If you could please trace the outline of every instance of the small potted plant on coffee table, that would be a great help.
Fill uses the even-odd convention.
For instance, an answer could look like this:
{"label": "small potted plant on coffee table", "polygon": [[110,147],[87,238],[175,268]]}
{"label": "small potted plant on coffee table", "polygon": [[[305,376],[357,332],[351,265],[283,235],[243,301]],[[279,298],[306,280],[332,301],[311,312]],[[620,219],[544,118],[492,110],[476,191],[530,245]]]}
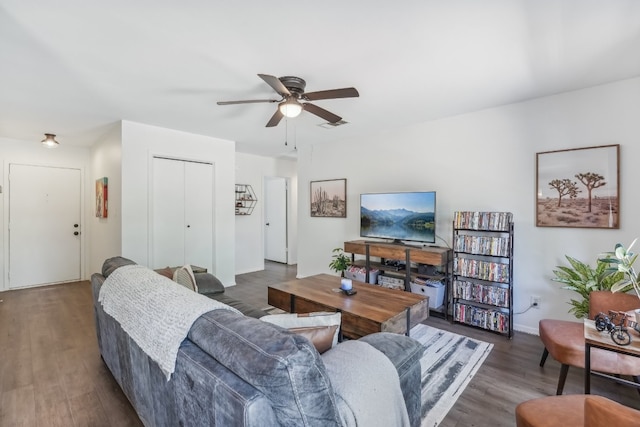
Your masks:
{"label": "small potted plant on coffee table", "polygon": [[333,258],[329,265],[330,268],[338,273],[340,273],[341,277],[344,277],[344,271],[348,268],[350,264],[350,260],[348,256],[344,253],[342,248],[336,248],[331,251],[335,254],[331,257]]}

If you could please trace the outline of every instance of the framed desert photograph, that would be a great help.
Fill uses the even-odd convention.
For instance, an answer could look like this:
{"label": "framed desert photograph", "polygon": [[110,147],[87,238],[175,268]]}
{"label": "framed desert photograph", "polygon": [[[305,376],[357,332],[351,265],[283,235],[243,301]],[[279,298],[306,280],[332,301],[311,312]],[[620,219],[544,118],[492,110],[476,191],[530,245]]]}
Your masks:
{"label": "framed desert photograph", "polygon": [[346,218],[346,179],[333,179],[335,180],[310,181],[310,207],[311,217],[329,217]]}
{"label": "framed desert photograph", "polygon": [[619,145],[602,146],[552,151],[536,153],[536,226],[544,227],[608,228],[619,229]]}

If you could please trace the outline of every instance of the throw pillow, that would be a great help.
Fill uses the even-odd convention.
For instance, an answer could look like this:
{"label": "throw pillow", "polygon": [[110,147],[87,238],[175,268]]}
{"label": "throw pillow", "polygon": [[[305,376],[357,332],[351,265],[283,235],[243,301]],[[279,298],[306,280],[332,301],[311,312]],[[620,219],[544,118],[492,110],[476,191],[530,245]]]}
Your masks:
{"label": "throw pillow", "polygon": [[306,327],[298,328],[289,328],[288,330],[309,340],[320,354],[325,352],[333,347],[333,338],[338,331],[338,325],[334,325],[332,326]]}
{"label": "throw pillow", "polygon": [[174,272],[172,268],[167,266],[167,267],[160,269],[155,270],[157,273],[170,279],[173,280]]}
{"label": "throw pillow", "polygon": [[320,354],[336,345],[338,341],[339,328],[341,323],[341,312],[316,312],[306,314],[290,313],[262,316],[260,320],[271,323],[303,336],[309,339]]}
{"label": "throw pillow", "polygon": [[219,294],[225,292],[225,288],[218,278],[210,273],[194,273],[195,278],[198,289],[198,292],[204,295]]}
{"label": "throw pillow", "polygon": [[198,290],[194,274],[189,264],[179,268],[175,271],[173,276],[173,280],[179,284],[195,292],[198,292]]}

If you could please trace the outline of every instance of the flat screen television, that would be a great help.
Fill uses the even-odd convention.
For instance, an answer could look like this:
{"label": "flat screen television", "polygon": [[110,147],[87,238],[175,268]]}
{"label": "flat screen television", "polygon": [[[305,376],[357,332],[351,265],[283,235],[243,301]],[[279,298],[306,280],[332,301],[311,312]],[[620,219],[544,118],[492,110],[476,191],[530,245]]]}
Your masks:
{"label": "flat screen television", "polygon": [[390,239],[398,243],[405,241],[415,241],[425,243],[436,243],[436,191],[424,192],[369,193],[361,194],[360,201],[360,210],[361,218],[360,237],[371,238]]}

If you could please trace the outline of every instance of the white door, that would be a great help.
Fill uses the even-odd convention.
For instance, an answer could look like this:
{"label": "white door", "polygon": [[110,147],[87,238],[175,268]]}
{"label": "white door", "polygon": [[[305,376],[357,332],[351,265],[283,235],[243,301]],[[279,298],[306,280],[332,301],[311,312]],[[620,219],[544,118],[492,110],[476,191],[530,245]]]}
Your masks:
{"label": "white door", "polygon": [[265,227],[265,259],[283,263],[288,263],[287,252],[287,179],[280,177],[265,177],[264,185]]}
{"label": "white door", "polygon": [[159,268],[189,264],[206,268],[211,272],[213,265],[213,164],[201,163],[154,157],[153,161],[152,196],[152,245],[151,260],[152,268]]}
{"label": "white door", "polygon": [[180,266],[184,264],[185,216],[184,207],[185,203],[184,196],[185,179],[184,172],[184,162],[161,158],[153,158],[152,211],[152,240],[153,244],[152,261],[152,268],[159,268]]}
{"label": "white door", "polygon": [[185,263],[207,268],[212,273],[213,239],[213,168],[211,164],[185,162],[185,221],[186,225],[185,234]]}
{"label": "white door", "polygon": [[79,169],[10,164],[9,169],[9,287],[12,288],[75,281],[81,280],[81,173]]}

